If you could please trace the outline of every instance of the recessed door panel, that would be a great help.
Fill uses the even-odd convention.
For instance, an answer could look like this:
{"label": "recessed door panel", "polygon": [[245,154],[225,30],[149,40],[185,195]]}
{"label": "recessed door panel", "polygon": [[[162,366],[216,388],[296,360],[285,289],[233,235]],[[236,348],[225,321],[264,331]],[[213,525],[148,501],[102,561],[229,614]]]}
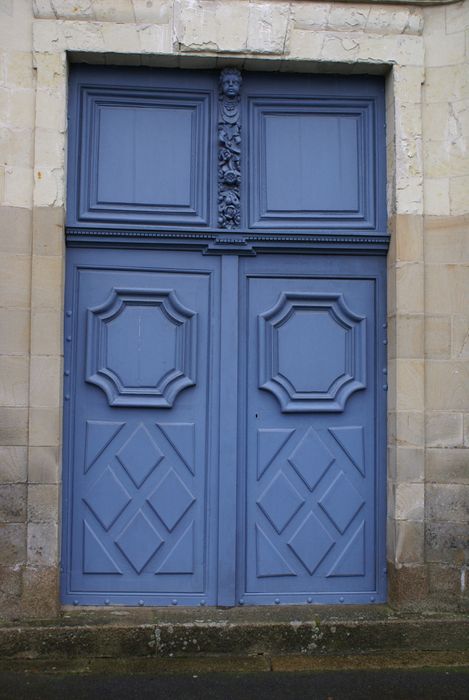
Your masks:
{"label": "recessed door panel", "polygon": [[93,256],[77,251],[69,262],[71,278],[68,338],[75,340],[73,352],[67,353],[66,384],[71,366],[73,383],[68,390],[72,436],[68,458],[70,462],[69,478],[65,488],[71,507],[67,548],[66,601],[102,602],[106,599],[122,603],[151,602],[155,604],[215,602],[213,563],[214,519],[207,520],[211,498],[215,498],[216,472],[211,461],[213,449],[210,441],[217,438],[216,419],[210,409],[213,399],[213,377],[218,360],[215,345],[217,341],[217,260],[200,260],[201,255],[151,254],[95,252]]}
{"label": "recessed door panel", "polygon": [[382,487],[379,445],[379,418],[376,412],[377,369],[376,312],[380,286],[378,278],[340,274],[340,264],[335,264],[336,274],[313,274],[318,261],[290,258],[280,268],[268,259],[247,262],[244,289],[246,332],[243,341],[245,394],[243,470],[239,516],[244,519],[244,533],[238,545],[238,593],[245,603],[344,602],[368,602],[382,596],[382,575],[376,564],[382,541],[378,526],[377,495]]}

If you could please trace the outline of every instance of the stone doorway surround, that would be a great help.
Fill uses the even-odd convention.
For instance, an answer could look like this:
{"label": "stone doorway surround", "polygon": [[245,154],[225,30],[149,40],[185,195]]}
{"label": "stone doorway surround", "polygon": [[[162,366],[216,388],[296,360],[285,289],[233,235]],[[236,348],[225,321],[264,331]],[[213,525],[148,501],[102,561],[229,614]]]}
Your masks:
{"label": "stone doorway surround", "polygon": [[31,316],[31,350],[29,392],[29,502],[35,501],[39,487],[48,492],[48,515],[28,518],[27,551],[23,580],[22,614],[41,617],[58,614],[58,586],[61,466],[62,336],[67,119],[67,62],[195,68],[218,68],[232,64],[244,70],[385,74],[387,90],[387,196],[391,244],[388,260],[389,401],[388,406],[388,527],[389,597],[391,604],[419,598],[424,587],[424,276],[422,128],[422,86],[424,75],[423,9],[411,5],[400,6],[271,1],[217,0],[115,0],[111,3],[94,0],[68,2],[40,0],[34,1],[33,40],[33,64],[37,75],[34,133],[34,163]]}

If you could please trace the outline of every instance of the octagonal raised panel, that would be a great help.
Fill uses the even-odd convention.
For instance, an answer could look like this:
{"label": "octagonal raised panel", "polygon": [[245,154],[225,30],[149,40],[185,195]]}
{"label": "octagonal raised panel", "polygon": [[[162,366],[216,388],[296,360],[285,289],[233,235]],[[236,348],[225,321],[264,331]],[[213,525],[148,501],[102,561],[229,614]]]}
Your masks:
{"label": "octagonal raised panel", "polygon": [[286,292],[281,294],[275,305],[259,316],[259,387],[274,394],[280,403],[282,412],[343,412],[348,397],[354,392],[366,387],[366,337],[365,318],[351,311],[346,304],[342,294],[327,294]]}
{"label": "octagonal raised panel", "polygon": [[100,387],[106,394],[109,404],[115,406],[143,406],[167,408],[172,406],[178,393],[196,382],[196,332],[197,314],[183,305],[172,290],[122,289],[114,288],[108,299],[101,305],[88,310],[87,359],[86,377],[87,381]]}

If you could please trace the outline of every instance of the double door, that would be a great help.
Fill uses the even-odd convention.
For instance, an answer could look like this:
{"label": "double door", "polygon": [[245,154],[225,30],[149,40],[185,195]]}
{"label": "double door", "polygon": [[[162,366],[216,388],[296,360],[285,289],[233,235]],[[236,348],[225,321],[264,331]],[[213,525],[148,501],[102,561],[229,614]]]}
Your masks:
{"label": "double door", "polygon": [[213,605],[383,601],[384,591],[382,394],[381,305],[383,294],[383,259],[369,257],[365,275],[360,258],[317,255],[208,256],[196,251],[81,249],[69,250],[66,315],[65,442],[63,601],[78,604]]}

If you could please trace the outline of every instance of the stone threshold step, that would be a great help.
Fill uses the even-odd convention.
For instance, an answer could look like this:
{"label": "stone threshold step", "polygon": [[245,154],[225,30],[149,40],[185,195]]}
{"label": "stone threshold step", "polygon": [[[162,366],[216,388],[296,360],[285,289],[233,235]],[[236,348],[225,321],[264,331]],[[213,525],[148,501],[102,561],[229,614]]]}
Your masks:
{"label": "stone threshold step", "polygon": [[170,659],[177,656],[203,656],[213,654],[231,656],[281,655],[286,654],[307,657],[341,654],[469,651],[469,615],[440,615],[436,616],[379,614],[375,612],[367,615],[325,611],[314,616],[308,610],[309,620],[285,609],[282,613],[245,611],[244,617],[226,611],[206,613],[183,611],[175,615],[147,611],[147,617],[130,613],[128,618],[114,617],[112,610],[107,614],[87,612],[55,620],[4,625],[0,630],[0,659],[100,659],[133,658]]}

